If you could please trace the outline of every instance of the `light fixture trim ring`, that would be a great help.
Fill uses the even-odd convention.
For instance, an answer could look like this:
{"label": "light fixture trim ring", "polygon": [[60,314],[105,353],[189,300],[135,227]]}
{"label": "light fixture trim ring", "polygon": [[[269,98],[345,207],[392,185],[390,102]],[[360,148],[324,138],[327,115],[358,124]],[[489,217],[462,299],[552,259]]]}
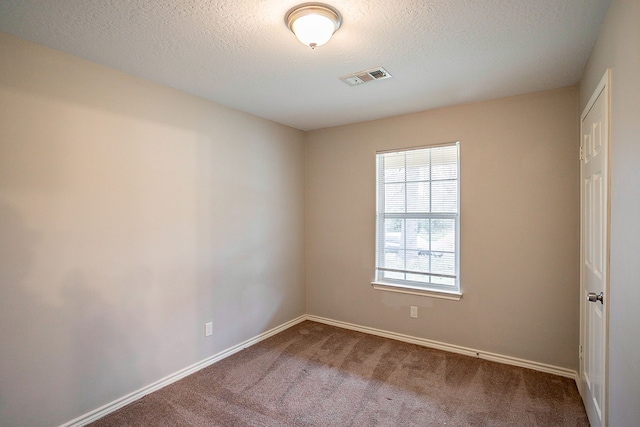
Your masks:
{"label": "light fixture trim ring", "polygon": [[334,22],[335,30],[336,31],[340,28],[342,21],[342,17],[339,11],[335,8],[327,4],[315,2],[310,2],[298,5],[290,9],[285,15],[285,22],[288,28],[293,32],[292,26],[293,22],[297,19],[308,14],[315,13],[319,14],[328,18]]}

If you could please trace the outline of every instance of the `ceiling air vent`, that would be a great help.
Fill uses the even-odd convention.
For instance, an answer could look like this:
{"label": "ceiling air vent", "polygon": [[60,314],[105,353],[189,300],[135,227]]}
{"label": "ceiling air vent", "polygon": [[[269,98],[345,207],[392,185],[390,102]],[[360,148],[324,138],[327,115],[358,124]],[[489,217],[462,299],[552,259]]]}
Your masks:
{"label": "ceiling air vent", "polygon": [[380,67],[370,69],[347,75],[340,77],[340,80],[351,86],[355,86],[363,84],[372,81],[376,80],[380,80],[392,77],[385,69]]}

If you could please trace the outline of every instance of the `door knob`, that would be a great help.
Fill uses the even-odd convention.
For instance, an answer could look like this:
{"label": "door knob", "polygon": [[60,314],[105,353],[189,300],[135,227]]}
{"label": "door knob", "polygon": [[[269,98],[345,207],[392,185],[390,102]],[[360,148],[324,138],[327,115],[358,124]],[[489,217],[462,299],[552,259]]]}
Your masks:
{"label": "door knob", "polygon": [[587,300],[590,302],[595,302],[599,301],[602,305],[603,303],[603,298],[604,300],[603,292],[598,293],[600,294],[590,293],[588,293],[587,296]]}

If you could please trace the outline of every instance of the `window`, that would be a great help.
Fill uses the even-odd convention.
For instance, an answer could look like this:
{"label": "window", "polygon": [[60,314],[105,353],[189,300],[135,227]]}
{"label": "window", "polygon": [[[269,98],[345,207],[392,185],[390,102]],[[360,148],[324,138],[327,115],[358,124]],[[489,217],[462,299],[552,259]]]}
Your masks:
{"label": "window", "polygon": [[452,299],[460,299],[459,272],[459,143],[389,152],[381,152],[376,155],[377,173],[376,262],[376,277],[373,288],[400,292],[423,294]]}

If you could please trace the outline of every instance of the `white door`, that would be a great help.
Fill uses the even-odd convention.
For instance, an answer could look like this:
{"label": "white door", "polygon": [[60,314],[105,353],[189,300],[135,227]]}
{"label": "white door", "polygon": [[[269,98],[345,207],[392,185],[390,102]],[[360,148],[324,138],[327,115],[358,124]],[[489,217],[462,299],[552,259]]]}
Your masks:
{"label": "white door", "polygon": [[607,71],[584,111],[581,118],[581,298],[581,345],[580,376],[583,401],[592,427],[606,426],[607,386],[607,374],[606,363],[608,328],[608,306],[609,220],[608,168],[609,140],[609,72]]}

